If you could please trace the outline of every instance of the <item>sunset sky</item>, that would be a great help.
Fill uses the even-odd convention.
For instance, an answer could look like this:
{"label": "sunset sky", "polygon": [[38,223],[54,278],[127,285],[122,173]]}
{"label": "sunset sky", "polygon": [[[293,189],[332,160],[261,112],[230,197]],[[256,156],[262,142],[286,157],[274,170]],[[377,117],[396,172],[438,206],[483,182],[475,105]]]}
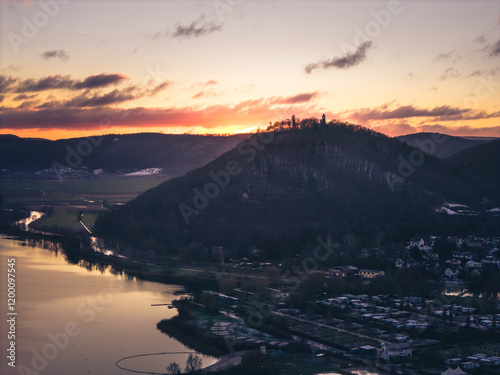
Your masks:
{"label": "sunset sky", "polygon": [[337,118],[366,126],[392,136],[423,131],[435,131],[455,135],[500,136],[500,1],[265,1],[251,0],[169,1],[100,1],[66,0],[16,1],[1,1],[0,90],[0,133],[53,139],[111,133],[151,132],[178,133],[228,133],[254,131],[275,121],[292,117],[320,117],[324,112],[328,120]]}

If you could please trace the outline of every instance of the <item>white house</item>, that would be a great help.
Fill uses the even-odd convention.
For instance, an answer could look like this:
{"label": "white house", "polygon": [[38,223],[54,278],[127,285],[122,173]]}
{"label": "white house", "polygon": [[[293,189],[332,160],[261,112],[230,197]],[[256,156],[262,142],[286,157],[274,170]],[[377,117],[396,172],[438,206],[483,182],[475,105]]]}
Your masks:
{"label": "white house", "polygon": [[406,358],[412,358],[412,347],[410,343],[404,342],[403,343],[391,344],[382,346],[382,347],[379,351],[379,356],[385,360],[389,360],[393,357]]}

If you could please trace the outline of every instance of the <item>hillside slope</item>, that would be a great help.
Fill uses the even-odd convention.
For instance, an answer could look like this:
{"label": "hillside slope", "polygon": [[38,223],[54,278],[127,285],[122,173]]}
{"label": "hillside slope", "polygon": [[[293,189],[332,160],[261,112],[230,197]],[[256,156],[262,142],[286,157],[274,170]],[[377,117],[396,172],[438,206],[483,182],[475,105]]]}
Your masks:
{"label": "hillside slope", "polygon": [[465,150],[452,156],[447,159],[450,163],[454,164],[466,170],[480,180],[500,184],[500,140],[496,140],[491,142],[473,147]]}
{"label": "hillside slope", "polygon": [[253,246],[266,251],[269,256],[276,257],[295,252],[321,235],[330,234],[338,238],[354,233],[365,238],[403,238],[435,229],[442,217],[431,212],[432,206],[447,198],[469,203],[481,200],[485,194],[468,185],[469,177],[460,172],[458,167],[451,168],[447,162],[429,156],[422,165],[409,170],[401,167],[415,149],[397,140],[358,126],[335,122],[318,127],[318,122],[299,124],[296,129],[286,129],[282,126],[274,127],[273,131],[256,135],[210,163],[179,178],[172,179],[149,191],[123,206],[101,216],[96,223],[97,230],[102,235],[122,240],[137,248],[171,253],[209,246],[222,246],[243,254]]}
{"label": "hillside slope", "polygon": [[451,136],[438,133],[430,133],[424,132],[420,133],[410,134],[397,137],[400,140],[413,147],[418,148],[430,155],[440,158],[445,158],[458,153],[466,149],[490,142],[490,138],[483,139],[479,138],[475,139],[469,139],[462,137]]}
{"label": "hillside slope", "polygon": [[155,133],[141,133],[122,135],[107,135],[100,137],[66,139],[54,141],[16,137],[7,135],[0,135],[0,169],[22,169],[39,170],[51,168],[55,161],[59,165],[75,168],[103,169],[107,171],[113,171],[120,170],[129,171],[147,168],[163,168],[163,173],[170,175],[181,175],[194,168],[204,165],[219,155],[235,146],[249,135],[216,136],[159,134]]}

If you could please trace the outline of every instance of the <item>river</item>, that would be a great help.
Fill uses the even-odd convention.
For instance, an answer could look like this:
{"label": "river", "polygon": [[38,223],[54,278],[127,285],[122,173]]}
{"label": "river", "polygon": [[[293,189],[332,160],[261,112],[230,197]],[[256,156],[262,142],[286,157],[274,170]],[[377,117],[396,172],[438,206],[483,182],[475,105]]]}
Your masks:
{"label": "river", "polygon": [[[165,372],[165,367],[174,360],[183,368],[190,349],[156,329],[157,322],[175,315],[177,310],[151,304],[168,304],[177,297],[173,293],[184,290],[181,286],[160,284],[128,278],[124,275],[113,274],[109,268],[88,270],[82,267],[67,263],[55,244],[13,239],[0,235],[0,266],[2,278],[0,285],[1,343],[2,353],[0,373],[5,375],[22,374],[78,375],[82,374],[119,375],[130,373],[117,367],[114,363],[124,357],[150,353],[184,353],[157,355],[124,360],[119,365],[135,371]],[[18,315],[8,315],[7,295],[8,289],[7,281],[8,261],[15,259],[16,296],[14,310]],[[12,327],[7,319],[15,317],[14,331],[15,335],[15,368],[9,367],[8,350],[10,342],[6,335]],[[214,363],[217,359],[207,356],[202,356],[204,367]]]}

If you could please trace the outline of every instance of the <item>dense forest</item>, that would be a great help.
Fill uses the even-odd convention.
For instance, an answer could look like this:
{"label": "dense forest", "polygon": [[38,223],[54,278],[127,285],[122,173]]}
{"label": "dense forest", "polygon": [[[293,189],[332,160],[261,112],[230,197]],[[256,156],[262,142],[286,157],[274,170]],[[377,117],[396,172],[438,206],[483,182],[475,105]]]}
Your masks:
{"label": "dense forest", "polygon": [[187,257],[203,258],[211,247],[224,245],[225,255],[246,256],[255,248],[269,258],[283,257],[313,246],[317,236],[331,236],[349,244],[345,249],[382,245],[395,241],[406,240],[416,234],[454,233],[472,231],[490,233],[498,231],[498,222],[484,217],[450,217],[435,213],[433,208],[447,200],[480,207],[481,202],[491,204],[498,198],[498,184],[481,179],[463,166],[422,154],[416,163],[415,149],[403,142],[360,126],[337,121],[310,119],[301,120],[293,118],[272,124],[264,132],[259,132],[203,167],[166,182],[121,207],[113,209],[97,218],[96,229],[100,235],[120,240],[139,249],[167,254],[182,254]]}
{"label": "dense forest", "polygon": [[124,135],[114,134],[83,138],[76,138],[53,141],[42,139],[20,138],[9,135],[0,135],[0,169],[25,169],[36,170],[54,168],[77,168],[102,169],[109,172],[120,170],[126,171],[156,167],[164,169],[163,173],[171,175],[178,175],[183,174],[192,169],[204,165],[219,155],[235,146],[249,135],[231,135],[227,136],[178,134],[141,133]]}

